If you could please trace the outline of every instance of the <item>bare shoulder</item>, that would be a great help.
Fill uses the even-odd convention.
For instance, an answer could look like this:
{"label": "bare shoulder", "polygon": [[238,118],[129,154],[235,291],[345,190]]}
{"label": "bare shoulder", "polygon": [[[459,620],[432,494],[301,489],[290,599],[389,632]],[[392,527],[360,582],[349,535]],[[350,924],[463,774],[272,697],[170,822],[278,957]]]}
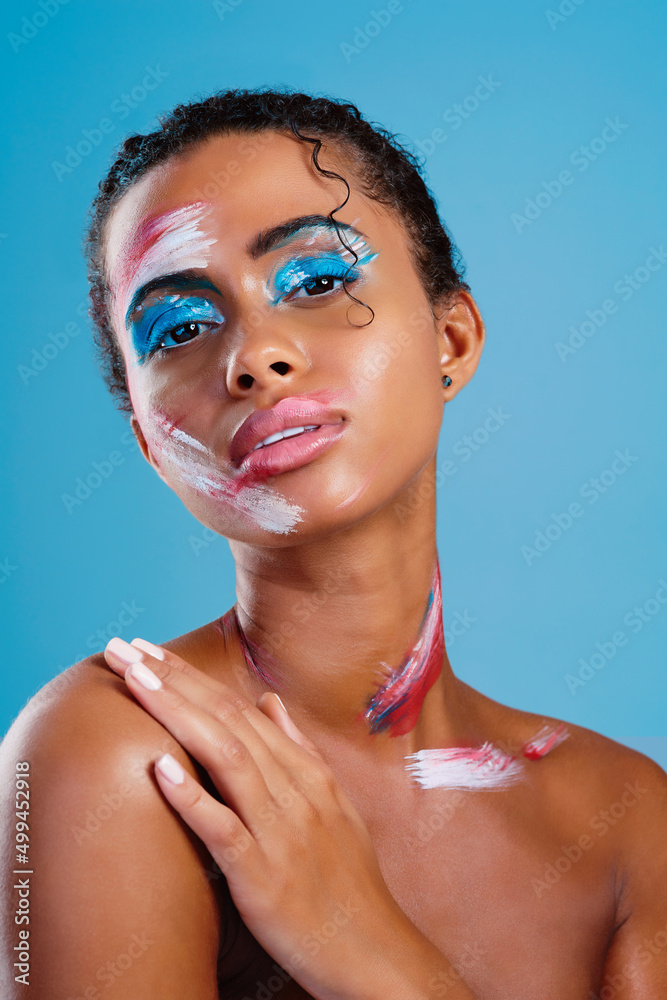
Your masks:
{"label": "bare shoulder", "polygon": [[[614,817],[631,820],[617,825],[617,842],[642,836],[648,822],[661,824],[663,835],[667,833],[667,774],[658,763],[644,754],[590,729],[559,718],[519,710],[495,701],[470,689],[475,715],[484,730],[498,746],[519,756],[528,744],[546,747],[546,752],[527,764],[531,777],[548,802],[563,815],[574,817],[579,824],[592,820],[604,813],[613,825]],[[550,748],[550,736],[554,733],[556,738]]]}
{"label": "bare shoulder", "polygon": [[[79,661],[57,675],[40,689],[28,702],[14,721],[2,745],[16,751],[28,741],[33,749],[45,743],[54,748],[54,744],[78,757],[83,748],[96,754],[112,745],[117,757],[122,758],[124,764],[145,758],[147,752],[154,760],[159,753],[168,752],[178,756],[184,765],[190,760],[170,734],[135,702],[122,679],[110,670],[101,651]],[[215,621],[160,644],[207,672],[211,672],[213,663],[223,676],[229,673],[226,663],[231,662],[223,634]]]}
{"label": "bare shoulder", "polygon": [[[9,980],[11,963],[5,961],[1,992],[6,997],[55,995],[100,996],[113,987],[113,996],[159,995],[169,1000],[188,995],[217,998],[217,962],[220,934],[220,912],[214,886],[205,874],[213,863],[204,847],[165,800],[153,775],[154,761],[168,751],[201,781],[193,762],[170,734],[135,702],[124,683],[107,666],[101,653],[72,665],[39,690],[15,719],[0,748],[3,857],[14,851],[16,764],[29,781],[27,798],[30,906],[31,992]],[[14,918],[13,866],[5,864],[3,870],[3,925],[12,926]],[[16,941],[8,934],[1,943],[10,955]]]}

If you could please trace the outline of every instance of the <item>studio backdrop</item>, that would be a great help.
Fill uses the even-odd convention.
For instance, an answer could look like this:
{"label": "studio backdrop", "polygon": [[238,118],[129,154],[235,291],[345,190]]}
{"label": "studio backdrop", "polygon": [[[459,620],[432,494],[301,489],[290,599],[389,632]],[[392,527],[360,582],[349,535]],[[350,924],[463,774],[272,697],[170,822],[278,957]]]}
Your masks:
{"label": "studio backdrop", "polygon": [[667,273],[664,4],[585,0],[471,0],[465,4],[438,0],[276,4],[268,0],[101,2],[94,0],[22,0],[3,9],[4,155],[0,244],[4,280],[3,397],[3,527],[0,573],[3,619],[2,733],[34,692],[67,666],[103,648],[113,635],[164,642],[224,613],[235,601],[233,564],[226,541],[199,525],[142,458],[127,420],[117,412],[95,367],[81,242],[89,203],[124,137],[153,129],[158,113],[221,89],[283,85],[348,100],[418,153],[442,216],[462,254],[468,281],[486,322],[487,344],[474,380],[446,408],[438,454],[437,524],[447,648],[455,673],[488,696],[512,706],[574,722],[642,750],[667,767],[667,550],[665,534],[665,292]]}

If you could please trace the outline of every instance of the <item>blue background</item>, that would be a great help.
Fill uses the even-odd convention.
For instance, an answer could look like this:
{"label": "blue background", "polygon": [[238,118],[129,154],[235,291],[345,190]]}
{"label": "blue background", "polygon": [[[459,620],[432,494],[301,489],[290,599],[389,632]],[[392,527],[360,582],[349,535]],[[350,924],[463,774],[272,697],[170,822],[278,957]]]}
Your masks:
{"label": "blue background", "polygon": [[[440,0],[315,5],[309,0],[276,5],[272,0],[108,2],[37,0],[4,8],[2,73],[9,155],[1,188],[0,243],[5,278],[2,382],[5,462],[1,589],[3,615],[2,733],[31,695],[57,672],[104,645],[113,634],[164,642],[222,614],[234,601],[234,566],[225,539],[206,540],[199,525],[142,459],[95,369],[85,306],[87,287],[80,245],[87,208],[124,135],[153,129],[157,112],[220,89],[281,84],[352,100],[368,118],[421,146],[429,183],[467,264],[467,276],[486,321],[489,341],[475,380],[446,409],[438,460],[456,465],[438,491],[438,529],[446,629],[458,614],[471,624],[448,644],[454,669],[465,681],[501,702],[573,721],[634,746],[667,765],[665,654],[667,605],[651,601],[667,574],[664,522],[665,264],[653,272],[639,271],[631,296],[625,281],[667,237],[664,195],[665,4],[566,0],[560,4],[529,1],[451,3]],[[62,498],[115,450],[123,459],[88,499],[68,513]],[[633,456],[628,467],[592,504],[580,495],[581,486],[609,468],[618,449]],[[53,166],[106,116],[114,127],[67,173]],[[617,309],[562,360],[557,348],[610,298]],[[575,501],[583,512],[538,556],[522,553]],[[582,666],[620,630],[628,640],[597,668]],[[495,433],[481,432],[490,407],[509,415]],[[634,631],[623,619],[648,601],[647,621]],[[163,78],[152,91],[138,90],[149,66]],[[113,623],[125,604],[134,608],[135,621],[126,628]],[[607,118],[619,122],[613,142],[599,143]],[[466,453],[463,439],[477,431],[477,450]],[[557,175],[568,168],[572,181],[558,192]]]}

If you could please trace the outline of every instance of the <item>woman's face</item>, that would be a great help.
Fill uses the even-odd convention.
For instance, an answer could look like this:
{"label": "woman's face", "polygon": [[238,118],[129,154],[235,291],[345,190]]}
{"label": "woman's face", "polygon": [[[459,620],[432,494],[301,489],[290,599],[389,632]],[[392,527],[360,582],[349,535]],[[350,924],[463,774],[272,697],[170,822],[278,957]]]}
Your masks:
{"label": "woman's face", "polygon": [[[325,217],[346,198],[343,182],[318,175],[310,160],[312,146],[285,134],[267,131],[259,134],[217,136],[151,170],[125,194],[112,213],[105,232],[105,262],[113,327],[124,356],[133,411],[132,424],[145,456],[198,520],[223,536],[264,545],[284,544],[342,528],[392,502],[435,454],[443,410],[442,363],[446,348],[410,256],[405,232],[394,214],[360,193],[351,164],[324,146],[319,164],[345,176],[352,190],[346,206],[334,215],[359,259],[346,250]],[[347,273],[348,290],[375,313],[347,297],[340,279]]]}

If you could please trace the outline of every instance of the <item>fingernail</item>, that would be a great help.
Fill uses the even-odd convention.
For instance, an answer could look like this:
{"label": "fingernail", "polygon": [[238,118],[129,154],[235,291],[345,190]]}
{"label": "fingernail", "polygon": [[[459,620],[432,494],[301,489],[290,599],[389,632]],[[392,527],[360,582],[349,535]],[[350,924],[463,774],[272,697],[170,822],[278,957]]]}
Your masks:
{"label": "fingernail", "polygon": [[163,649],[141,638],[134,638],[131,643],[131,645],[138,647],[152,656],[160,660],[164,661],[165,657],[165,653]]}
{"label": "fingernail", "polygon": [[152,691],[156,690],[162,687],[162,682],[144,663],[134,663],[129,667],[128,672],[136,681],[146,689]]}
{"label": "fingernail", "polygon": [[284,712],[288,715],[290,713],[288,713],[282,700],[279,695],[275,692],[273,692],[274,696],[278,701],[280,705]]}
{"label": "fingernail", "polygon": [[113,637],[107,644],[105,648],[126,664],[134,663],[142,659],[142,653],[135,647],[118,637]]}
{"label": "fingernail", "polygon": [[180,784],[184,782],[185,776],[185,771],[181,766],[170,754],[166,753],[156,762],[156,766],[162,775],[173,784]]}

